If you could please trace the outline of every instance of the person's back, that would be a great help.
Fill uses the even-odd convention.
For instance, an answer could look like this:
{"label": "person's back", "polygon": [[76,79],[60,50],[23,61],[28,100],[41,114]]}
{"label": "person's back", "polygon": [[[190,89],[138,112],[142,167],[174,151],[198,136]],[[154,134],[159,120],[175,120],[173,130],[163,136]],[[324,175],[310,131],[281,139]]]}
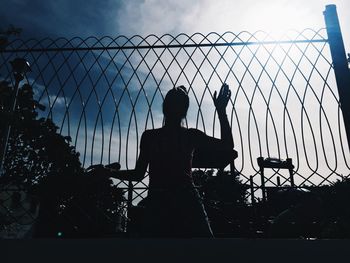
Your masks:
{"label": "person's back", "polygon": [[167,127],[163,127],[159,129],[150,130],[146,130],[142,136],[142,146],[149,156],[149,188],[151,192],[154,189],[168,189],[188,186],[193,184],[191,172],[192,168],[192,161],[194,153],[206,136],[204,133],[196,129],[190,129],[179,127],[176,129],[170,129]]}
{"label": "person's back", "polygon": [[165,126],[159,129],[147,130],[142,134],[140,145],[140,154],[133,172],[118,172],[120,180],[142,180],[148,166],[149,168],[149,186],[144,223],[146,236],[171,237],[209,237],[213,236],[205,210],[198,192],[193,183],[191,172],[193,156],[198,148],[221,150],[233,149],[233,138],[226,114],[226,107],[231,95],[228,85],[224,84],[221,89],[218,98],[214,92],[214,103],[219,117],[221,129],[221,140],[211,137],[196,129],[186,129],[181,126],[181,122],[186,116],[189,105],[189,99],[186,90],[183,86],[171,89],[167,94],[163,103],[163,111],[165,119]]}

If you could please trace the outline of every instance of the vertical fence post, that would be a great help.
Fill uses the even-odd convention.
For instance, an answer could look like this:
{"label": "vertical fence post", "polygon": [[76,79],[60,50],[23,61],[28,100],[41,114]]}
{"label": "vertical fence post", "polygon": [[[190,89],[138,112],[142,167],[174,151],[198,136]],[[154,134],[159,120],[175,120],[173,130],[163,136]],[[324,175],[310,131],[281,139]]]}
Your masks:
{"label": "vertical fence post", "polygon": [[132,181],[129,181],[128,184],[128,191],[127,206],[127,211],[129,212],[132,205],[133,195],[133,185]]}
{"label": "vertical fence post", "polygon": [[350,71],[348,67],[348,63],[339,22],[339,21],[336,9],[336,5],[326,5],[326,8],[324,12],[324,15],[329,44],[331,53],[334,70],[338,89],[340,105],[342,111],[347,138],[349,148],[350,150]]}

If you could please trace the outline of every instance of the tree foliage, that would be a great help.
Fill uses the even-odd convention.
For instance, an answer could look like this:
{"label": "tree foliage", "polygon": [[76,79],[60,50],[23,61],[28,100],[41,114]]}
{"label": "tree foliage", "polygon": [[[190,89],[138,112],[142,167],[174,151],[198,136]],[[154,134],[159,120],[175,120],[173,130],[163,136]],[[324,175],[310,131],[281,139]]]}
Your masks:
{"label": "tree foliage", "polygon": [[33,236],[50,237],[61,235],[68,237],[97,237],[115,233],[122,217],[123,203],[123,191],[113,184],[109,177],[99,174],[92,170],[87,171],[83,168],[79,159],[79,154],[71,144],[71,137],[60,135],[57,127],[52,120],[38,117],[38,110],[45,110],[44,106],[34,99],[33,89],[30,85],[24,84],[19,88],[15,110],[10,109],[15,95],[14,89],[9,82],[3,81],[0,84],[0,100],[1,138],[5,138],[6,127],[10,126],[10,134],[7,144],[7,149],[3,169],[3,174],[0,178],[0,186],[11,184],[26,189],[30,195],[36,197],[36,202],[41,205],[39,215],[36,225],[36,232]]}
{"label": "tree foliage", "polygon": [[33,90],[30,85],[25,84],[19,89],[15,111],[11,112],[9,103],[14,95],[14,90],[8,83],[4,81],[0,83],[1,111],[2,126],[10,125],[10,136],[7,143],[7,150],[4,163],[4,177],[11,177],[11,181],[30,186],[37,183],[46,176],[56,174],[78,174],[83,172],[79,158],[79,153],[76,152],[74,147],[69,144],[71,140],[70,137],[59,135],[58,128],[51,119],[39,118],[37,110],[43,110],[46,108],[35,100]]}

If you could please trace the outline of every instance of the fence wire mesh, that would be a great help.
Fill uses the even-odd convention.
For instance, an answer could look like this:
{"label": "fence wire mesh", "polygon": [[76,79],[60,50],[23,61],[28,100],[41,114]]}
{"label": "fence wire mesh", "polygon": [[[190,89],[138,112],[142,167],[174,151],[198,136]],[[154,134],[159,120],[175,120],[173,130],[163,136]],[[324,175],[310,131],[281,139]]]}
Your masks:
{"label": "fence wire mesh", "polygon": [[[219,137],[219,125],[212,100],[213,92],[221,87],[222,83],[228,83],[232,91],[232,96],[227,110],[238,155],[235,166],[243,182],[248,184],[251,175],[255,187],[261,186],[257,157],[292,158],[294,166],[294,181],[297,186],[307,185],[315,186],[332,182],[344,175],[349,176],[349,158],[346,137],[329,48],[325,29],[317,30],[307,29],[301,32],[290,32],[277,40],[265,32],[259,31],[252,34],[248,32],[219,34],[215,33],[208,34],[148,36],[89,38],[26,40],[14,40],[1,52],[0,73],[2,79],[14,82],[9,62],[18,56],[30,62],[32,71],[27,76],[26,81],[33,87],[35,98],[46,106],[46,110],[39,113],[40,117],[51,118],[59,127],[60,133],[72,137],[72,142],[79,153],[84,168],[92,164],[120,162],[122,169],[133,169],[137,158],[140,136],[144,130],[160,127],[163,121],[162,102],[167,91],[175,86],[182,85],[187,86],[190,99],[190,107],[184,125],[188,127],[196,127],[211,136]],[[265,172],[267,186],[277,185],[276,178],[280,176],[282,185],[290,184],[288,173],[278,169]],[[132,199],[135,204],[147,195],[148,177],[132,185],[133,191]],[[129,188],[128,182],[114,182],[122,188]]]}

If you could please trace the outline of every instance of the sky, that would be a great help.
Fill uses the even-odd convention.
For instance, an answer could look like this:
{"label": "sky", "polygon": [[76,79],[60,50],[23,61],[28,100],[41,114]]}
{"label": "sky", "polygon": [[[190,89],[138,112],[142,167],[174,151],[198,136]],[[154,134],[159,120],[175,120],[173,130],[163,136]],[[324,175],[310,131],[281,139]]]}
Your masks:
{"label": "sky", "polygon": [[283,31],[289,29],[319,28],[324,27],[323,12],[326,4],[336,4],[346,46],[350,50],[350,1],[346,0],[253,0],[190,0],[106,0],[102,1],[88,0],[29,0],[9,0],[3,2],[0,12],[1,27],[12,24],[23,29],[23,35],[30,37],[64,37],[69,38],[77,36],[83,37],[94,36],[140,35],[145,36],[149,34],[161,35],[168,33],[175,35],[181,33],[191,34],[197,32],[205,33],[216,32],[222,33],[226,31],[238,32],[246,30],[252,32],[259,30],[270,31]]}
{"label": "sky", "polygon": [[[107,0],[103,1],[87,0],[8,0],[3,3],[0,12],[0,28],[4,29],[10,24],[23,29],[21,38],[43,38],[47,37],[54,38],[64,37],[69,39],[77,36],[83,38],[91,36],[102,37],[107,35],[113,37],[124,35],[129,37],[135,35],[146,36],[152,34],[159,36],[166,34],[176,35],[183,33],[190,35],[199,31],[205,35],[211,32],[223,33],[229,31],[236,33],[243,31],[255,32],[261,30],[277,35],[289,30],[302,30],[306,28],[319,29],[325,27],[323,13],[327,4],[336,4],[346,50],[350,53],[350,1],[346,0],[288,0],[192,0]],[[65,103],[62,97],[56,96],[56,105],[58,112]],[[95,139],[97,145],[104,141],[101,137],[101,131],[97,129]],[[131,107],[126,100],[120,107]],[[114,145],[121,145],[117,139],[113,138]],[[90,96],[92,92],[88,91],[81,96]],[[131,142],[131,147],[135,147],[137,142]],[[131,91],[132,95],[137,95],[137,91]],[[156,116],[160,123],[161,116]],[[36,88],[40,90],[40,82]],[[116,80],[117,84],[123,80]],[[48,98],[53,94],[47,94]],[[86,154],[89,155],[89,148]],[[121,147],[125,147],[124,143]]]}

